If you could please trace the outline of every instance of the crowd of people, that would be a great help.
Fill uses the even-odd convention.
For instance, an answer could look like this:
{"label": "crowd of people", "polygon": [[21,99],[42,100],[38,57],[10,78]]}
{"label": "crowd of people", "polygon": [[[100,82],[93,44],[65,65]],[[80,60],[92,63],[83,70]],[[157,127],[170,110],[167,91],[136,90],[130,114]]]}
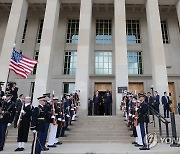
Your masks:
{"label": "crowd of people", "polygon": [[54,148],[63,143],[58,139],[61,137],[66,137],[65,132],[69,130],[68,126],[71,125],[72,121],[75,121],[77,117],[77,113],[79,104],[79,95],[77,91],[72,94],[66,94],[60,99],[54,96],[49,93],[44,94],[37,99],[39,103],[37,107],[34,107],[30,96],[25,97],[21,93],[18,98],[18,88],[15,82],[8,84],[5,94],[2,90],[0,87],[0,147],[0,151],[3,151],[6,136],[7,128],[13,124],[14,124],[14,128],[18,128],[18,135],[17,139],[18,145],[17,149],[14,150],[18,152],[25,150],[25,144],[28,140],[29,129],[33,132],[34,138],[32,144],[31,154],[39,154],[43,151],[47,151],[51,148]]}
{"label": "crowd of people", "polygon": [[124,113],[125,121],[127,121],[127,127],[129,127],[133,132],[132,137],[136,138],[135,139],[135,141],[131,144],[133,144],[141,150],[149,150],[149,145],[148,141],[146,137],[146,134],[148,134],[148,127],[150,123],[153,123],[153,119],[152,115],[156,113],[160,113],[160,108],[159,110],[160,102],[161,101],[163,106],[164,112],[164,118],[169,118],[169,112],[171,111],[170,107],[171,101],[169,97],[168,95],[167,97],[167,92],[164,92],[164,96],[160,97],[157,91],[156,90],[154,95],[152,95],[149,91],[146,95],[146,93],[140,93],[137,95],[128,92],[124,94],[123,98],[121,102],[121,109]]}

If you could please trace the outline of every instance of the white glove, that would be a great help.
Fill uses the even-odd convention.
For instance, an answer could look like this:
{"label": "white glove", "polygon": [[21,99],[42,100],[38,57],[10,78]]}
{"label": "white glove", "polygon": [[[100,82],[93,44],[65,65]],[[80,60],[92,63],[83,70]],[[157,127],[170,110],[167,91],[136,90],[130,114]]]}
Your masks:
{"label": "white glove", "polygon": [[37,131],[35,130],[31,131],[35,134]]}
{"label": "white glove", "polygon": [[138,108],[135,108],[135,111],[138,111]]}
{"label": "white glove", "polygon": [[66,116],[69,118],[70,116],[67,114]]}
{"label": "white glove", "polygon": [[133,115],[129,113],[129,116],[131,116]]}
{"label": "white glove", "polygon": [[62,121],[62,119],[60,118],[58,118],[58,121]]}
{"label": "white glove", "polygon": [[55,119],[55,116],[51,116],[52,119]]}
{"label": "white glove", "polygon": [[21,110],[21,113],[23,114],[27,113],[23,110]]}
{"label": "white glove", "polygon": [[8,123],[7,126],[10,127],[11,125],[11,123]]}

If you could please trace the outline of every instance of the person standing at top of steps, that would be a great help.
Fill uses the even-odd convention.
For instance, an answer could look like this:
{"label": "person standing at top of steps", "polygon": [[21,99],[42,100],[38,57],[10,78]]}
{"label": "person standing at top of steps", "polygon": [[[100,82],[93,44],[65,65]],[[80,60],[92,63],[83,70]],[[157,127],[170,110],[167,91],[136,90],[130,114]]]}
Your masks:
{"label": "person standing at top of steps", "polygon": [[105,106],[105,115],[111,115],[111,111],[112,101],[112,96],[109,90],[107,90],[104,96]]}
{"label": "person standing at top of steps", "polygon": [[177,107],[179,115],[180,115],[180,95],[179,97],[179,102],[176,104],[178,104]]}
{"label": "person standing at top of steps", "polygon": [[93,97],[94,111],[94,115],[99,115],[100,113],[100,98],[99,91],[96,91],[94,97]]}
{"label": "person standing at top of steps", "polygon": [[167,92],[164,92],[164,96],[162,96],[162,103],[164,111],[164,118],[169,118],[170,104],[170,99],[168,95],[167,97]]}
{"label": "person standing at top of steps", "polygon": [[32,109],[33,109],[31,105],[31,99],[30,97],[26,97],[25,100],[25,102],[22,102],[21,107],[21,108],[17,110],[16,115],[17,113],[16,117],[18,118],[16,118],[14,123],[16,124],[15,127],[18,127],[18,136],[17,140],[18,144],[18,148],[14,150],[17,151],[23,151],[24,149],[24,142],[27,142],[28,140],[28,136],[29,132],[30,124],[32,113]]}

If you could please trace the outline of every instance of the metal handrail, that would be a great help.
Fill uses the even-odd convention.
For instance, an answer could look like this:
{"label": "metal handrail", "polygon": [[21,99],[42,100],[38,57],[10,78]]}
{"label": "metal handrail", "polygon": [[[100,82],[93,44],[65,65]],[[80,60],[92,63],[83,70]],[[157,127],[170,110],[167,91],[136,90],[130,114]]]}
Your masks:
{"label": "metal handrail", "polygon": [[[169,131],[168,124],[171,123],[171,122],[166,119],[159,113],[154,109],[153,110],[152,106],[148,105],[149,110],[153,113],[153,119],[154,121],[154,117],[155,115],[158,119],[159,121],[159,135],[162,136],[162,131],[161,122],[165,124],[166,128],[166,137],[169,137]],[[154,128],[155,126],[155,120],[154,122]]]}
{"label": "metal handrail", "polygon": [[161,122],[165,123],[169,123],[167,124],[172,123],[166,119],[159,113],[154,109],[153,110],[152,106],[149,106],[150,111],[154,113],[152,114],[155,115],[159,120],[160,118]]}

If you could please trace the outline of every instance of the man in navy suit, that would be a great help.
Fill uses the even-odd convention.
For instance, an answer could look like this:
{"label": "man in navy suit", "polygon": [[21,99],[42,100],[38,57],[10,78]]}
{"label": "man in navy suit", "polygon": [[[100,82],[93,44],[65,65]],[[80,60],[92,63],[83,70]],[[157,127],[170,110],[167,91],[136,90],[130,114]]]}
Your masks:
{"label": "man in navy suit", "polygon": [[155,99],[155,109],[159,114],[159,110],[160,100],[159,102],[160,97],[157,91],[155,91],[155,97],[154,95]]}
{"label": "man in navy suit", "polygon": [[164,116],[165,118],[169,118],[170,102],[169,96],[167,96],[167,92],[164,92],[164,96],[162,96],[162,103],[164,111]]}

